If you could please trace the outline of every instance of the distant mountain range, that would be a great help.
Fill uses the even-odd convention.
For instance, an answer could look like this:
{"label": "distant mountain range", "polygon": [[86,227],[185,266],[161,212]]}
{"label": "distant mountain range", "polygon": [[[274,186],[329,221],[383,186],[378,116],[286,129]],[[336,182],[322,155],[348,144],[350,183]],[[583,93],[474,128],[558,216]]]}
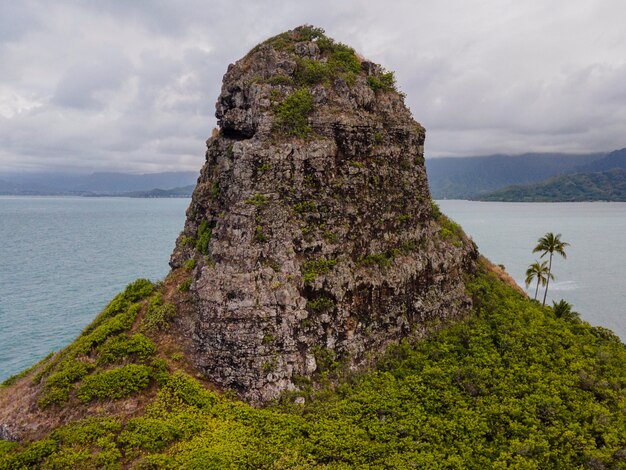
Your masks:
{"label": "distant mountain range", "polygon": [[[620,200],[622,173],[609,171],[617,168],[626,169],[626,148],[611,152],[583,154],[529,153],[521,155],[499,155],[453,158],[426,159],[426,165],[431,193],[434,199],[461,199],[523,201],[572,200]],[[0,195],[69,195],[92,196],[156,197],[190,197],[198,176],[198,172],[169,172],[142,174],[133,174],[110,172],[99,172],[86,175],[63,173],[44,173],[0,174]]]}
{"label": "distant mountain range", "polygon": [[476,195],[471,199],[495,201],[554,202],[579,201],[626,201],[626,148],[610,153],[603,158],[592,162],[580,168],[580,172],[572,174],[561,175],[536,183],[524,185],[511,185],[489,193]]}
{"label": "distant mountain range", "polygon": [[510,186],[476,198],[485,201],[532,202],[563,202],[586,201],[619,201],[626,202],[626,170],[618,167],[608,171],[557,176],[544,182],[527,185]]}
{"label": "distant mountain range", "polygon": [[158,189],[158,188],[146,191],[138,191],[118,193],[90,194],[86,196],[101,197],[121,197],[144,198],[172,198],[191,197],[196,185],[192,185],[174,188],[168,190]]}
{"label": "distant mountain range", "polygon": [[426,164],[430,187],[433,198],[438,199],[467,199],[496,190],[509,185],[534,183],[560,174],[573,173],[582,167],[605,157],[605,153],[599,153],[579,155],[571,154],[541,153],[529,153],[521,155],[499,155],[468,157],[426,159]]}
{"label": "distant mountain range", "polygon": [[[144,192],[147,196],[133,196],[137,197],[172,197],[183,188],[195,185],[198,176],[198,172],[167,172],[143,174],[133,174],[109,172],[100,172],[84,175],[80,175],[64,173],[40,173],[0,174],[0,195],[71,195],[94,196],[105,195],[114,196],[129,195],[127,193],[137,194]],[[169,191],[172,193],[165,196],[156,196],[161,191]]]}
{"label": "distant mountain range", "polygon": [[[578,154],[546,154],[532,153],[514,156],[502,155],[456,158],[441,158],[426,160],[427,171],[432,195],[436,199],[481,199],[491,198],[494,191],[515,186],[515,190],[506,194],[511,197],[515,194],[522,194],[518,186],[540,183],[558,176],[604,172],[616,168],[626,168],[626,148],[608,153]],[[593,178],[578,178],[579,184],[590,182]],[[590,187],[586,193],[591,194]],[[505,197],[498,193],[497,197]],[[527,193],[525,197],[530,197]]]}

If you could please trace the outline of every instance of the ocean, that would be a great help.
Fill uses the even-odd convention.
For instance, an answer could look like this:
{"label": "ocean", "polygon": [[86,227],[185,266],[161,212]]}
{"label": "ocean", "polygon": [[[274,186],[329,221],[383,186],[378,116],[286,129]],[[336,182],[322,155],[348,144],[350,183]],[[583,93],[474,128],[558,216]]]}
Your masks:
{"label": "ocean", "polygon": [[[176,237],[183,227],[189,199],[153,199],[54,197],[0,197],[0,380],[4,380],[71,342],[111,299],[129,283],[140,277],[156,280],[162,279],[169,270],[168,262]],[[557,278],[548,295],[549,300],[566,299],[589,322],[609,328],[626,340],[626,203],[590,203],[540,204],[439,201],[442,211],[461,224],[478,245],[481,252],[497,264],[504,264],[508,272],[523,286],[525,268],[538,257],[531,252],[538,238],[549,231],[561,233],[564,240],[570,243],[567,260],[555,258],[553,271]]]}

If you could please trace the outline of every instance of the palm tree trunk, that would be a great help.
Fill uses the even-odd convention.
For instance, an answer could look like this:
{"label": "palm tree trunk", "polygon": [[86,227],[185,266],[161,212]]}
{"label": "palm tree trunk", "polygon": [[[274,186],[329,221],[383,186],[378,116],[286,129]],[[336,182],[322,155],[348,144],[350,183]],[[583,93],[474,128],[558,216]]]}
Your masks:
{"label": "palm tree trunk", "polygon": [[540,282],[540,278],[541,277],[537,276],[537,282],[534,298],[535,301],[537,298],[538,290]]}
{"label": "palm tree trunk", "polygon": [[549,261],[549,267],[546,285],[544,295],[543,302],[542,306],[545,306],[546,299],[551,275],[551,269],[552,255],[553,255],[551,251]]}

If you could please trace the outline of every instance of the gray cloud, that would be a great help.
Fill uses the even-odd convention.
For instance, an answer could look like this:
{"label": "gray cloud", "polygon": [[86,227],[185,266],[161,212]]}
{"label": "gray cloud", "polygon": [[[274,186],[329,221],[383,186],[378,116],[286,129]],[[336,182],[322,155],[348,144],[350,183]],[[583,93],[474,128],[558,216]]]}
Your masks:
{"label": "gray cloud", "polygon": [[35,169],[123,170],[128,171],[197,170],[203,162],[204,142],[215,124],[214,105],[226,67],[263,39],[306,22],[324,27],[330,36],[354,46],[361,54],[394,70],[414,115],[427,129],[427,156],[544,151],[602,151],[626,146],[626,31],[621,25],[626,6],[621,0],[570,0],[540,1],[485,0],[479,4],[458,0],[436,2],[403,0],[384,3],[358,0],[303,2],[281,0],[259,1],[135,1],[111,0],[99,2],[30,0],[0,4],[0,147],[0,170]]}

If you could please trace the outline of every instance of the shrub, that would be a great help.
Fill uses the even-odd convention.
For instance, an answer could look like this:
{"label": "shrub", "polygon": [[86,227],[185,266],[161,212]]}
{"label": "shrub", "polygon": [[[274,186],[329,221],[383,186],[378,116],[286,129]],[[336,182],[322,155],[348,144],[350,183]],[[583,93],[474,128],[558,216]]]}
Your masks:
{"label": "shrub", "polygon": [[325,297],[320,297],[313,300],[308,301],[306,305],[306,310],[312,313],[320,313],[332,310],[336,306],[333,300],[329,298]]}
{"label": "shrub", "polygon": [[274,86],[287,85],[292,85],[294,84],[294,80],[290,77],[285,75],[277,75],[270,77],[266,82]]}
{"label": "shrub", "polygon": [[210,188],[210,195],[212,200],[216,200],[219,196],[220,192],[219,180],[215,180],[212,184]]}
{"label": "shrub", "polygon": [[396,88],[395,77],[393,72],[384,72],[379,76],[371,75],[367,77],[367,82],[371,88],[375,91],[397,91]]}
{"label": "shrub", "polygon": [[181,292],[188,292],[190,288],[192,280],[191,278],[188,278],[184,280],[178,285],[178,290]]}
{"label": "shrub", "polygon": [[155,346],[153,342],[142,334],[139,333],[129,337],[122,335],[111,338],[98,348],[98,355],[97,364],[102,365],[112,363],[120,360],[124,360],[133,357],[140,359],[146,359],[154,354],[155,350]]}
{"label": "shrub", "polygon": [[255,205],[253,206],[261,207],[267,204],[268,200],[266,196],[262,194],[255,194],[253,197],[246,200],[245,201],[246,204]]}
{"label": "shrub", "polygon": [[359,260],[361,265],[365,266],[369,266],[376,265],[380,267],[387,267],[391,265],[395,258],[396,254],[396,250],[389,250],[383,253],[375,253],[364,256]]}
{"label": "shrub", "polygon": [[334,259],[328,259],[320,258],[322,259],[307,261],[302,266],[303,279],[305,284],[312,284],[318,276],[326,273],[336,265],[337,261]]}
{"label": "shrub", "polygon": [[286,98],[275,108],[275,113],[277,118],[276,129],[283,134],[304,138],[310,134],[311,129],[308,123],[308,117],[313,111],[314,105],[312,96],[307,88],[301,88],[294,92]]}
{"label": "shrub", "polygon": [[302,214],[315,211],[317,207],[314,201],[304,201],[294,204],[293,207],[294,211],[299,214]]}
{"label": "shrub", "polygon": [[123,294],[126,300],[133,302],[137,302],[148,297],[154,290],[155,286],[152,282],[146,279],[138,279],[132,283],[127,286]]}
{"label": "shrub", "polygon": [[123,398],[146,388],[150,381],[151,370],[148,366],[135,364],[129,364],[122,367],[93,374],[85,378],[77,393],[77,397],[83,402],[86,403],[96,399],[105,398],[116,399]]}
{"label": "shrub", "polygon": [[[168,329],[170,322],[176,315],[176,310],[173,304],[167,303],[164,302],[160,294],[158,294],[151,299],[147,310],[141,324],[141,328],[146,331],[163,330]],[[187,291],[191,282],[191,277],[179,285],[178,289],[181,291]]]}
{"label": "shrub", "polygon": [[198,229],[198,236],[197,241],[195,246],[197,251],[204,255],[208,254],[208,247],[212,234],[212,229],[209,225],[208,221],[204,220],[200,225]]}

